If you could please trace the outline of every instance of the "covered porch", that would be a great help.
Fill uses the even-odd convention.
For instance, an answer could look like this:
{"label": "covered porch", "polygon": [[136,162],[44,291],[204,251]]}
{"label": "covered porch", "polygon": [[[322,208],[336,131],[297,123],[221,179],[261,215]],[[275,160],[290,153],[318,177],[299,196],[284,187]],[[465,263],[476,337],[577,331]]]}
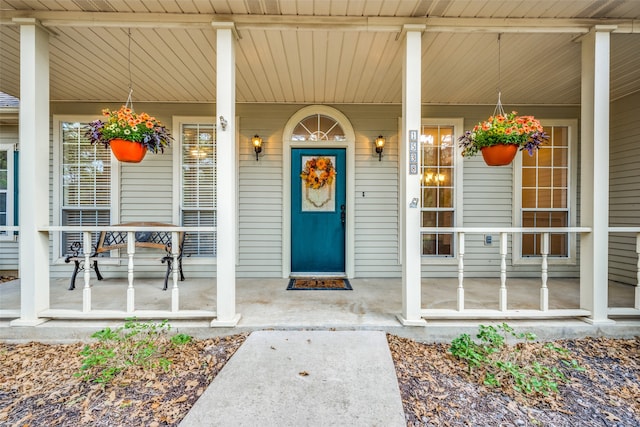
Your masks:
{"label": "covered porch", "polygon": [[[582,319],[597,325],[610,325],[617,316],[639,316],[640,298],[636,286],[620,287],[611,281],[609,248],[612,232],[634,241],[626,259],[636,261],[639,251],[636,208],[625,203],[638,194],[634,170],[619,178],[621,191],[613,189],[614,166],[622,166],[629,154],[622,149],[610,157],[610,139],[622,148],[638,139],[625,130],[635,122],[633,106],[638,93],[638,8],[631,2],[610,2],[601,10],[587,1],[576,1],[577,11],[540,7],[536,16],[523,3],[504,16],[501,6],[483,16],[466,2],[383,1],[383,8],[365,0],[362,13],[318,0],[297,5],[274,1],[247,11],[240,2],[184,13],[174,1],[164,13],[130,12],[125,8],[99,11],[41,10],[18,5],[6,16],[3,34],[10,49],[3,51],[12,78],[0,84],[1,90],[20,98],[20,225],[0,227],[0,231],[19,234],[20,295],[3,298],[2,316],[14,326],[35,326],[49,319],[121,319],[129,316],[180,319],[208,319],[216,327],[285,325],[304,327],[371,324],[425,326],[434,319]],[[134,250],[122,255],[131,261],[122,283],[97,283],[87,275],[73,294],[59,281],[61,250],[54,236],[64,230],[85,233],[84,247],[89,248],[91,227],[84,223],[74,229],[63,221],[62,175],[56,151],[64,145],[57,125],[124,99],[112,89],[126,86],[124,46],[131,45],[131,27],[142,59],[133,63],[138,97],[176,124],[185,113],[206,118],[216,143],[214,212],[217,251],[200,263],[206,278],[174,283],[169,292],[151,290],[134,266]],[[516,167],[487,172],[478,161],[459,161],[456,197],[460,200],[454,224],[424,227],[424,186],[418,168],[424,155],[416,148],[425,120],[453,118],[467,129],[495,101],[496,54],[495,44],[505,32],[503,84],[514,104],[536,110],[552,119],[569,119],[574,148],[563,165],[572,183],[560,185],[566,194],[567,221],[553,229],[521,227]],[[343,110],[354,125],[353,139],[341,142],[348,154],[345,273],[357,290],[345,294],[295,293],[279,290],[290,273],[290,183],[291,138],[285,138],[285,120],[311,104]],[[170,156],[150,161],[138,170],[120,166],[109,184],[109,226],[148,214],[148,202],[155,202],[154,214],[190,233],[181,216],[179,149]],[[532,262],[513,263],[514,235],[539,234],[543,243],[551,233],[571,235],[574,255],[554,264],[544,244]],[[449,233],[457,240],[451,253],[436,269],[421,248],[423,235]],[[389,138],[384,160],[372,156],[371,138],[384,132]],[[465,239],[490,234],[497,240],[492,248],[465,245]],[[248,141],[256,135],[267,135],[260,162]],[[98,49],[111,59],[103,68],[89,60]],[[521,59],[519,52],[531,52],[537,66]],[[609,109],[615,107],[623,111],[612,118]],[[318,63],[325,64],[324,73],[316,73]],[[499,184],[483,179],[499,175]],[[625,206],[612,207],[615,197]],[[481,265],[488,252],[492,259]]]}
{"label": "covered porch", "polygon": [[[576,317],[557,319],[522,319],[517,316],[519,310],[531,311],[537,309],[540,285],[540,279],[509,279],[509,307],[515,318],[459,319],[436,318],[427,320],[425,328],[405,328],[397,318],[402,308],[402,284],[400,279],[351,279],[352,291],[287,291],[287,279],[267,278],[244,278],[237,281],[237,309],[243,315],[235,328],[209,328],[211,318],[174,318],[170,322],[173,327],[199,337],[266,329],[330,329],[341,330],[374,329],[422,340],[447,341],[463,332],[476,333],[478,324],[506,321],[511,325],[535,332],[540,338],[578,337],[591,335],[636,336],[640,321],[636,318],[615,317],[616,322],[606,325],[592,325]],[[78,316],[65,317],[64,313],[80,312],[82,307],[82,290],[68,291],[68,279],[53,279],[51,283],[51,313],[63,316],[28,329],[8,327],[12,317],[19,315],[19,280],[0,284],[0,338],[12,340],[37,340],[86,339],[94,330],[121,322],[118,316]],[[422,297],[425,310],[454,309],[456,305],[457,279],[422,279]],[[182,291],[181,308],[185,310],[215,310],[215,279],[188,279],[181,283]],[[151,279],[140,279],[136,285],[141,315],[166,311],[171,304],[171,292],[162,291],[163,279],[159,277]],[[499,308],[500,279],[495,278],[469,279],[466,283],[467,306],[471,309]],[[95,309],[115,312],[125,310],[127,282],[124,278],[112,278],[94,285]],[[551,304],[550,309],[578,310],[579,283],[577,279],[550,279],[548,283]],[[608,288],[609,311],[627,307],[634,297],[634,287],[610,281]]]}

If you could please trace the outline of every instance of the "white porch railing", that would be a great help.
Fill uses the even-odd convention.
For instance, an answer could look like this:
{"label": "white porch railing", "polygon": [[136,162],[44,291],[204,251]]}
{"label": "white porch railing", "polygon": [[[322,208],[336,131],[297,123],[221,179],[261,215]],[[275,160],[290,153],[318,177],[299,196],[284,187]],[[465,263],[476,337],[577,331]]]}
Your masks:
{"label": "white porch railing", "polygon": [[[588,233],[592,230],[587,227],[572,227],[526,228],[518,227],[496,228],[466,227],[424,227],[420,229],[422,234],[444,234],[453,233],[457,238],[456,253],[458,261],[457,270],[458,282],[457,286],[456,309],[421,309],[422,318],[429,319],[520,319],[543,318],[585,317],[592,315],[589,310],[581,309],[549,309],[549,290],[547,285],[549,274],[549,234],[567,234]],[[496,273],[500,279],[500,285],[496,296],[498,300],[498,310],[488,309],[465,309],[464,269],[465,236],[471,234],[500,234],[499,250],[500,264],[499,269]],[[538,310],[524,309],[508,309],[507,269],[508,239],[509,234],[541,234],[540,277],[540,301]]]}
{"label": "white porch railing", "polygon": [[[202,310],[180,310],[179,267],[178,258],[180,249],[179,240],[179,232],[191,233],[202,232],[216,232],[216,227],[186,227],[178,226],[172,227],[142,226],[120,226],[52,226],[44,227],[39,231],[51,233],[71,232],[82,233],[82,253],[84,257],[84,284],[82,290],[82,307],[78,309],[54,309],[50,308],[39,313],[39,317],[48,318],[87,319],[123,319],[131,317],[145,318],[189,319],[194,318],[216,318],[216,311]],[[173,258],[172,280],[170,306],[165,310],[141,310],[136,308],[135,269],[136,232],[152,232],[154,231],[171,231],[171,254]],[[92,282],[91,273],[92,233],[98,233],[103,231],[120,232],[127,232],[127,271],[126,310],[96,310],[92,308]]]}
{"label": "white porch railing", "polygon": [[608,307],[608,315],[613,316],[640,316],[640,227],[609,227],[609,233],[627,233],[635,235],[635,250],[637,258],[636,277],[636,283],[634,297],[634,307]]}

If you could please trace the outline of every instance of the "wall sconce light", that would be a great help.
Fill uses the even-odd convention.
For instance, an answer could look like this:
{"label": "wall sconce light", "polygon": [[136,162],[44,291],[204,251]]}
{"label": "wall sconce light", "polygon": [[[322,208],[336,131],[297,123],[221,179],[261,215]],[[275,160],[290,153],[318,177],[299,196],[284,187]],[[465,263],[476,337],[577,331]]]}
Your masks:
{"label": "wall sconce light", "polygon": [[256,154],[256,161],[260,160],[259,159],[258,156],[262,151],[262,138],[261,138],[256,134],[251,139],[254,150]]}
{"label": "wall sconce light", "polygon": [[381,161],[381,159],[384,147],[386,141],[384,137],[380,134],[375,140],[375,148],[376,152],[379,156],[379,161]]}
{"label": "wall sconce light", "polygon": [[227,126],[227,122],[225,118],[222,116],[219,117],[220,121],[220,124],[223,131],[225,131]]}

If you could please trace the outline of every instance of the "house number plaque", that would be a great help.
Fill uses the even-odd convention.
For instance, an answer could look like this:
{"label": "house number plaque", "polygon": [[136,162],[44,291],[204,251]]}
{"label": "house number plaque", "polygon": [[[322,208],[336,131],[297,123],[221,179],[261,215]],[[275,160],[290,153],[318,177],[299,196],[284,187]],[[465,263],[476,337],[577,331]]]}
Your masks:
{"label": "house number plaque", "polygon": [[410,130],[409,133],[409,175],[417,175],[418,173],[418,130]]}

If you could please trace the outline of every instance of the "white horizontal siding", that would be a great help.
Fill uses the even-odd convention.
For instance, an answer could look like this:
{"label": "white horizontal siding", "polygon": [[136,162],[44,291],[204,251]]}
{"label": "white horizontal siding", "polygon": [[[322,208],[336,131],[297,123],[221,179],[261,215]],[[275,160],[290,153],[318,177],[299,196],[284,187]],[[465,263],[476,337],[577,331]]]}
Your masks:
{"label": "white horizontal siding", "polygon": [[[611,103],[610,150],[610,226],[640,226],[640,178],[638,145],[640,141],[640,130],[637,125],[640,114],[640,92]],[[635,234],[631,233],[611,233],[609,241],[609,279],[629,284],[637,284],[637,262]]]}
{"label": "white horizontal siding", "polygon": [[[355,277],[399,277],[401,273],[398,251],[399,245],[398,190],[399,192],[398,119],[402,111],[396,106],[347,106],[339,108],[349,118],[356,134],[355,165],[355,198],[354,202],[355,216]],[[378,135],[383,135],[386,139],[382,161],[375,152],[373,141]]]}
{"label": "white horizontal siding", "polygon": [[[286,121],[303,106],[287,104],[238,104],[236,112],[239,118],[238,129],[238,273],[238,277],[280,277],[282,273],[282,234],[283,178],[282,162],[283,156],[282,135]],[[398,277],[402,274],[399,262],[399,228],[398,117],[402,114],[400,105],[346,105],[337,107],[352,123],[356,136],[355,159],[355,198],[353,205],[355,220],[355,277]],[[172,198],[172,158],[171,149],[163,155],[148,154],[142,164],[121,166],[121,221],[152,221],[171,222],[175,202]],[[511,167],[488,168],[480,157],[464,160],[464,226],[510,226],[512,219],[513,180]],[[481,236],[467,236],[464,273],[471,276],[499,277],[498,235],[491,247],[484,246]],[[157,104],[137,106],[136,110],[152,112],[166,123],[171,123],[171,115],[208,116],[216,109],[210,104]],[[424,106],[423,117],[465,117],[465,129],[485,118],[493,107]],[[574,107],[550,108],[534,107],[520,112],[543,118],[575,118],[579,110]],[[451,265],[435,265],[425,256],[424,276],[429,277],[457,276],[456,260],[450,259]],[[86,114],[88,110],[99,112],[103,105],[83,104],[53,104],[54,114]],[[186,277],[205,277],[215,273],[215,265],[195,265],[193,259],[185,258],[185,273]],[[539,273],[539,265],[512,265],[508,255],[508,277],[536,277]],[[550,277],[558,275],[577,276],[577,266],[551,266],[549,270]],[[263,137],[263,151],[258,162],[249,140],[255,133]],[[380,162],[371,141],[380,134],[388,139]],[[141,266],[140,275],[163,276],[162,265]],[[60,277],[69,277],[70,265],[52,267]],[[111,269],[115,275],[126,275],[126,265]]]}

